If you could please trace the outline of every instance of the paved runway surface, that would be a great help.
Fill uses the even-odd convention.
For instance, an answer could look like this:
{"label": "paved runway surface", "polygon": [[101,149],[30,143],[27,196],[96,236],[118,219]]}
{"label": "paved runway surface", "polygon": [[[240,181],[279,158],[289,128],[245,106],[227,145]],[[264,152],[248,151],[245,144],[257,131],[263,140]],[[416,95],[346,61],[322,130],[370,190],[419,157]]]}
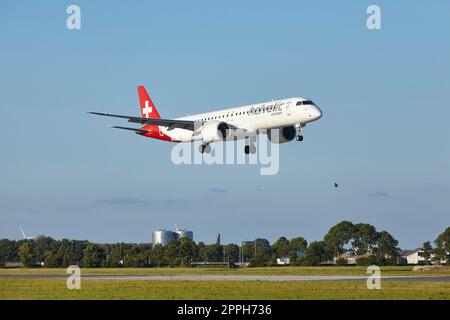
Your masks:
{"label": "paved runway surface", "polygon": [[[368,276],[297,276],[263,275],[82,275],[82,279],[87,280],[91,279],[94,280],[179,280],[202,281],[364,281],[368,279]],[[409,281],[432,282],[450,282],[450,276],[382,276],[382,280],[395,281]],[[68,275],[42,275],[20,274],[0,274],[0,278],[31,279],[67,279]]]}

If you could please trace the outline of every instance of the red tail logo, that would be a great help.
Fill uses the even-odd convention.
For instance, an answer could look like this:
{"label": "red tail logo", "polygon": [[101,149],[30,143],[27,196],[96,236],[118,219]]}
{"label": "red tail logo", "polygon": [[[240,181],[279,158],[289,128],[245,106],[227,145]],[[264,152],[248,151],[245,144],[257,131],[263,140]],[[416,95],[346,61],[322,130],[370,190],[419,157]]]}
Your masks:
{"label": "red tail logo", "polygon": [[158,119],[161,117],[160,116],[154,105],[147,92],[144,86],[138,86],[138,91],[139,99],[140,103],[141,115],[144,118],[153,118]]}

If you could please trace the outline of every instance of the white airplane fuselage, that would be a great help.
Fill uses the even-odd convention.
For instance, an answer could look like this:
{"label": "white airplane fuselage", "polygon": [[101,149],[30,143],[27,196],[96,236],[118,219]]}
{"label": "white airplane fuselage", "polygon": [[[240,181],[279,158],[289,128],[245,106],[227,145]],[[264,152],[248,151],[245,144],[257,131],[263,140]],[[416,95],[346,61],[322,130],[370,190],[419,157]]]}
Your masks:
{"label": "white airplane fuselage", "polygon": [[[310,122],[320,119],[322,115],[321,110],[314,104],[300,104],[298,102],[311,101],[307,99],[298,97],[243,106],[176,118],[174,120],[190,120],[199,123],[198,128],[201,132],[202,126],[214,123],[224,122],[233,127],[246,129],[239,134],[230,135],[226,140],[233,140],[246,138],[250,134],[256,133],[258,130],[279,128],[288,126],[299,125],[303,126]],[[200,140],[207,142],[214,142],[222,139],[210,141],[203,134],[193,135],[193,131],[179,128],[171,129],[160,126],[160,131],[174,140],[181,142],[188,142]]]}
{"label": "white airplane fuselage", "polygon": [[[171,119],[161,118],[144,86],[138,86],[138,90],[140,109],[140,117],[96,112],[88,112],[96,115],[126,119],[130,122],[142,124],[139,128],[116,126],[111,127],[131,131],[145,137],[172,142],[185,142],[202,141],[200,152],[212,152],[209,144],[217,141],[245,139],[260,133],[266,133],[270,141],[274,143],[285,143],[293,140],[302,141],[301,129],[308,123],[322,118],[322,112],[311,100],[301,97],[297,97],[237,107]],[[245,153],[255,153],[255,145],[251,143],[245,147]]]}

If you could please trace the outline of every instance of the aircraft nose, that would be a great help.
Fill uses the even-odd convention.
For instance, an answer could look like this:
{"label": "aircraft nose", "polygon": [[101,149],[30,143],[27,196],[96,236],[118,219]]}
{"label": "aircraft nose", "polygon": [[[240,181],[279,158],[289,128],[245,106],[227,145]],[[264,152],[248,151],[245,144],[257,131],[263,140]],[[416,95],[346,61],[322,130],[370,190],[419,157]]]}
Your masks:
{"label": "aircraft nose", "polygon": [[313,116],[315,119],[316,120],[320,119],[322,116],[322,112],[320,108],[316,106],[313,107],[315,107],[312,113],[313,113]]}

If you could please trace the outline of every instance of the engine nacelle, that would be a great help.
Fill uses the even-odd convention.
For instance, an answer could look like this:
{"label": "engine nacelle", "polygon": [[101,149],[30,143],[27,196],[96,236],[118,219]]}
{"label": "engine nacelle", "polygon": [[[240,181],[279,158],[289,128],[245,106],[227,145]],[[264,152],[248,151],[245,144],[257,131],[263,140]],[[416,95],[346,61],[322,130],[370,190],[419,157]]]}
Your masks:
{"label": "engine nacelle", "polygon": [[275,129],[270,129],[267,134],[270,141],[273,143],[279,144],[284,143],[291,141],[295,138],[297,133],[297,129],[293,126],[286,126],[288,127],[284,127]]}
{"label": "engine nacelle", "polygon": [[211,122],[213,123],[208,123],[197,130],[201,132],[202,140],[209,142],[225,140],[230,137],[231,133],[231,129],[229,125],[225,122]]}

